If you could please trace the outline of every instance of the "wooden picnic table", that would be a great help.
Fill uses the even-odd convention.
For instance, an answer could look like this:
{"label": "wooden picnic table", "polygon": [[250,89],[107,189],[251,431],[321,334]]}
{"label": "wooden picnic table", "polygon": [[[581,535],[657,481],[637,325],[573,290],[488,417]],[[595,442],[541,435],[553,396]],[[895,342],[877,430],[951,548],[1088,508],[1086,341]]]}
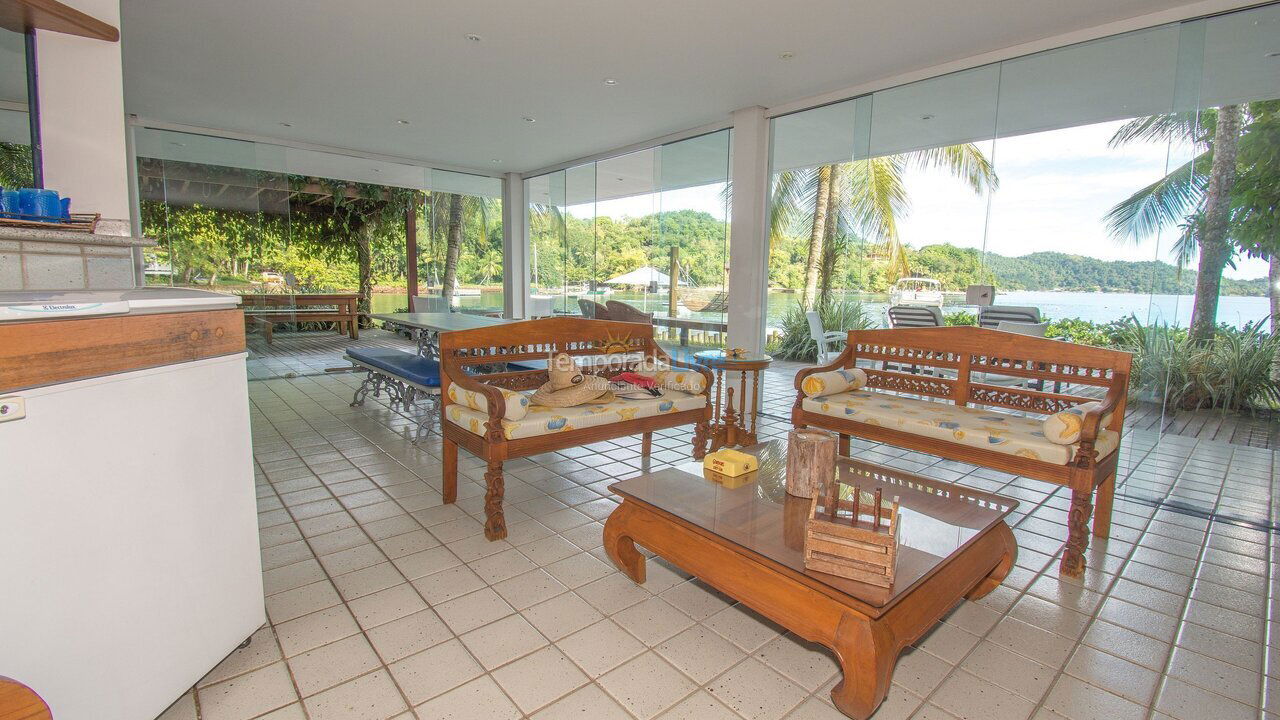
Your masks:
{"label": "wooden picnic table", "polygon": [[245,294],[241,296],[246,324],[258,324],[268,344],[273,343],[273,329],[275,325],[308,322],[333,322],[335,330],[340,334],[346,333],[352,340],[358,339],[358,307],[359,295],[354,293],[295,294]]}

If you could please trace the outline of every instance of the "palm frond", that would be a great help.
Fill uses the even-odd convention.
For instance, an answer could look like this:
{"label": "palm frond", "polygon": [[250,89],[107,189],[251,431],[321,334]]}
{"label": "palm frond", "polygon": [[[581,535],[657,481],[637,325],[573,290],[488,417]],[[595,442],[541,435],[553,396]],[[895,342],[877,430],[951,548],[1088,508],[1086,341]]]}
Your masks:
{"label": "palm frond", "polygon": [[808,225],[812,223],[814,205],[818,190],[819,175],[817,167],[781,172],[775,181],[770,203],[770,218],[771,240],[775,240],[784,234],[794,231],[802,225]]}
{"label": "palm frond", "polygon": [[1139,242],[1157,233],[1161,228],[1179,224],[1201,204],[1207,182],[1207,173],[1196,172],[1196,167],[1207,156],[1207,152],[1177,168],[1161,179],[1137,191],[1111,209],[1103,218],[1112,237]]}
{"label": "palm frond", "polygon": [[1108,146],[1113,149],[1132,142],[1168,143],[1173,142],[1193,142],[1204,137],[1206,123],[1200,114],[1189,111],[1154,115],[1136,118],[1124,124],[1116,131],[1108,142]]}
{"label": "palm frond", "polygon": [[906,254],[898,234],[897,219],[909,213],[910,201],[903,183],[903,173],[906,163],[906,155],[892,155],[851,162],[842,193],[847,199],[843,210],[848,213],[848,225],[857,229],[859,234],[883,243],[888,254],[891,274],[899,275],[908,272]]}
{"label": "palm frond", "polygon": [[973,191],[979,194],[997,189],[999,185],[998,176],[989,158],[972,142],[963,144],[937,147],[911,152],[909,156],[912,163],[921,168],[937,168],[946,170],[961,180]]}

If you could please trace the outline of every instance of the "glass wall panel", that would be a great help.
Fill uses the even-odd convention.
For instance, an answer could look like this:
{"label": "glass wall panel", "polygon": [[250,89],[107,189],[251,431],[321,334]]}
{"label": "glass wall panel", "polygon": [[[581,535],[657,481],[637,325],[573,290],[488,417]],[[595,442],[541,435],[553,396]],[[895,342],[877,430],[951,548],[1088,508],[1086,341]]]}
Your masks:
{"label": "glass wall panel", "polygon": [[[677,261],[674,293],[658,273],[648,289],[655,292],[645,296],[646,311],[704,322],[684,329],[702,342],[717,344],[723,343],[728,311],[728,207],[729,197],[730,131],[725,130],[661,147],[659,157],[659,238],[649,255],[650,264],[657,272],[670,275],[672,252]],[[677,336],[683,328],[674,327]]]}
{"label": "glass wall panel", "polygon": [[[1242,447],[1273,442],[1280,389],[1276,379],[1280,231],[1280,67],[1277,63],[1280,4],[1128,33],[960,72],[773,119],[769,329],[771,349],[785,357],[811,358],[815,349],[799,308],[819,308],[828,331],[885,323],[886,305],[938,305],[946,324],[976,324],[986,308],[965,303],[969,285],[995,285],[995,304],[1026,309],[1027,322],[1005,329],[1124,350],[1135,355],[1123,466],[1134,479],[1128,494],[1201,503],[1216,499],[1147,463],[1184,464],[1203,440],[1230,443],[1211,452],[1248,456]],[[1239,517],[1265,518],[1266,506],[1249,501],[1247,489],[1231,489],[1215,501]],[[1237,472],[1269,487],[1266,472],[1242,466]],[[1196,472],[1228,477],[1227,463],[1210,463]]]}
{"label": "glass wall panel", "polygon": [[525,180],[525,194],[528,210],[527,220],[530,254],[530,270],[531,314],[536,316],[576,312],[578,307],[569,308],[565,282],[566,272],[564,246],[566,233],[565,224],[566,209],[565,182],[566,175],[563,170],[553,173]]}
{"label": "glass wall panel", "polygon": [[418,237],[420,269],[419,294],[425,296],[448,296],[449,306],[468,312],[501,312],[503,305],[503,280],[501,180],[439,170],[428,170]]}
{"label": "glass wall panel", "polygon": [[[414,212],[419,295],[447,295],[446,301],[466,312],[494,312],[502,309],[501,181],[497,179],[267,144],[140,128],[135,134],[144,233],[161,241],[158,247],[145,250],[147,283],[200,286],[247,295],[244,305],[258,312],[293,312],[320,300],[302,295],[354,294],[360,311],[366,315],[407,310],[414,290],[409,287],[409,211]],[[318,329],[299,314],[280,329],[301,331]]]}
{"label": "glass wall panel", "polygon": [[[528,212],[533,315],[546,313],[538,308],[549,305],[557,313],[594,315],[611,300],[629,305],[635,313],[653,314],[660,333],[668,335],[671,342],[719,343],[725,312],[724,295],[727,290],[729,134],[727,130],[581,165],[525,180]],[[678,282],[676,293],[670,291],[673,258]],[[626,308],[618,308],[619,315],[638,317]]]}

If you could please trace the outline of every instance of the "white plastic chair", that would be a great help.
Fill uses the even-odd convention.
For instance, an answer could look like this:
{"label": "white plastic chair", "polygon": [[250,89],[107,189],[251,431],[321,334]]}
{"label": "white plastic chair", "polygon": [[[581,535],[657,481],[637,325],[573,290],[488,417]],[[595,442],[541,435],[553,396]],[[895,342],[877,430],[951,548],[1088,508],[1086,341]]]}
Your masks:
{"label": "white plastic chair", "polygon": [[808,311],[805,313],[808,323],[811,336],[818,348],[817,359],[818,364],[824,365],[834,361],[840,355],[841,350],[828,350],[828,343],[835,343],[847,340],[847,333],[836,331],[824,332],[819,314],[815,311]]}
{"label": "white plastic chair", "polygon": [[527,309],[527,317],[532,318],[550,317],[554,315],[554,297],[549,295],[531,295],[528,302]]}

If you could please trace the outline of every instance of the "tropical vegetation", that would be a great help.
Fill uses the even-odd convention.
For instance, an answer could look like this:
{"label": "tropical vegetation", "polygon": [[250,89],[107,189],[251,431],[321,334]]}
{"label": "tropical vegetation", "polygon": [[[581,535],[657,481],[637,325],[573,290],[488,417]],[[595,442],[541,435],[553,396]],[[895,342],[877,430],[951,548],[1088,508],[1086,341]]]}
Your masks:
{"label": "tropical vegetation", "polygon": [[1195,156],[1159,180],[1135,192],[1110,210],[1105,220],[1114,237],[1140,241],[1170,227],[1180,229],[1174,248],[1180,266],[1197,262],[1195,297],[1189,331],[1190,342],[1202,344],[1215,341],[1218,303],[1225,268],[1240,254],[1270,258],[1272,276],[1279,274],[1280,234],[1277,229],[1276,194],[1280,177],[1275,165],[1280,137],[1280,99],[1210,108],[1196,112],[1171,113],[1134,119],[1118,129],[1111,140],[1112,147],[1143,141],[1194,147]]}

